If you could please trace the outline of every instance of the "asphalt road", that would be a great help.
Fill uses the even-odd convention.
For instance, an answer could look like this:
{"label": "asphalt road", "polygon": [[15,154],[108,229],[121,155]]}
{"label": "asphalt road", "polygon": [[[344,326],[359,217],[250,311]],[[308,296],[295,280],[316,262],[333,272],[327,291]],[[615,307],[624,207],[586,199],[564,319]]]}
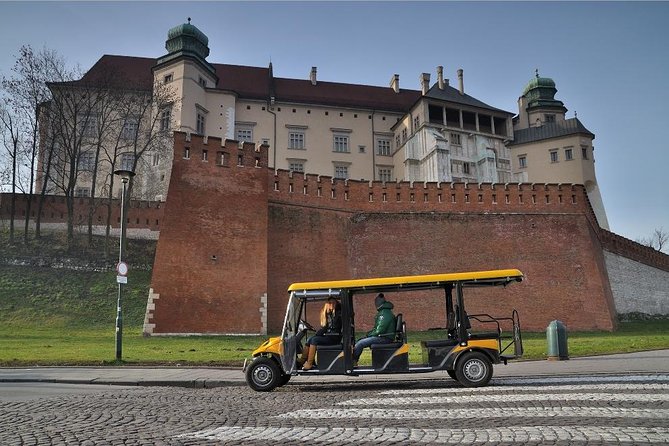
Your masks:
{"label": "asphalt road", "polygon": [[667,444],[669,437],[669,373],[561,376],[505,377],[494,378],[489,387],[468,390],[451,380],[405,380],[368,382],[289,384],[271,393],[256,393],[244,385],[209,388],[96,386],[92,385],[5,383],[0,386],[0,445],[7,445],[113,445],[316,444],[340,445],[347,444],[535,444],[579,445],[592,444]]}

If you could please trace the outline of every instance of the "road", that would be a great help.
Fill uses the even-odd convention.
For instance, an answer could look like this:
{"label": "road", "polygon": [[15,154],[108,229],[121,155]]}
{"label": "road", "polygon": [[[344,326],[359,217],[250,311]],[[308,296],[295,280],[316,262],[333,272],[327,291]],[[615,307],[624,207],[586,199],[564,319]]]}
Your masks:
{"label": "road", "polygon": [[466,389],[452,381],[416,381],[331,383],[300,385],[289,384],[272,393],[257,393],[244,386],[219,387],[211,389],[194,389],[175,387],[131,387],[54,384],[3,384],[0,388],[0,445],[54,444],[111,445],[298,444],[544,444],[667,444],[669,440],[669,374],[606,375],[517,378],[494,378],[490,386],[479,389]]}

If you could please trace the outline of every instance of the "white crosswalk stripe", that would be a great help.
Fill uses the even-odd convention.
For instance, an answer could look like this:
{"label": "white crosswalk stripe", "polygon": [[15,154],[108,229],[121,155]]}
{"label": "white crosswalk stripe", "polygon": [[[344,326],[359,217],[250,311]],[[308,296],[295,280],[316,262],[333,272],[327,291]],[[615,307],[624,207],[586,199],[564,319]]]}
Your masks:
{"label": "white crosswalk stripe", "polygon": [[598,383],[619,382],[623,381],[628,383],[635,382],[669,382],[669,374],[660,374],[656,375],[610,375],[588,376],[571,376],[549,377],[525,378],[494,378],[490,384],[516,385],[535,384],[577,383]]}
{"label": "white crosswalk stripe", "polygon": [[226,426],[177,436],[177,438],[200,439],[212,441],[223,441],[238,442],[259,440],[275,442],[295,441],[315,443],[343,443],[348,444],[365,441],[377,443],[386,442],[400,443],[405,442],[433,444],[482,443],[518,443],[560,441],[579,442],[588,442],[593,441],[609,443],[616,443],[620,442],[666,444],[669,433],[669,428],[661,427],[643,427],[631,429],[623,427],[599,426],[516,426],[480,429],[425,429],[382,427],[378,428],[328,427],[311,428],[307,427],[245,427]]}
{"label": "white crosswalk stripe", "polygon": [[587,390],[596,391],[643,391],[660,390],[669,391],[669,383],[667,384],[594,384],[572,385],[534,386],[501,386],[487,387],[475,389],[458,387],[429,389],[397,389],[379,392],[383,395],[394,395],[443,394],[476,393],[513,393],[521,391],[527,392],[529,391],[542,392]]}
{"label": "white crosswalk stripe", "polygon": [[647,403],[663,403],[669,401],[669,394],[631,393],[563,393],[545,394],[493,394],[471,395],[441,396],[422,396],[416,397],[410,396],[402,397],[366,398],[354,399],[338,403],[339,405],[352,406],[376,406],[405,405],[446,404],[454,403],[458,404],[489,402],[516,402],[539,401],[557,402],[574,401],[637,401]]}
{"label": "white crosswalk stripe", "polygon": [[623,417],[628,418],[655,419],[669,419],[669,409],[653,409],[606,407],[535,407],[486,408],[434,409],[366,409],[362,408],[350,409],[303,409],[279,415],[276,418],[319,419],[441,419],[465,419],[498,417],[507,418],[524,418],[586,417],[609,418]]}

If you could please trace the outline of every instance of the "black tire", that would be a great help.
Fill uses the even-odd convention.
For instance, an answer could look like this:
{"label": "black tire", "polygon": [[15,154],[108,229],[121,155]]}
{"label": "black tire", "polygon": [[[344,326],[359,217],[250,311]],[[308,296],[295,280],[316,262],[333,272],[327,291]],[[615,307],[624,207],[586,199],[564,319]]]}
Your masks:
{"label": "black tire", "polygon": [[449,376],[453,379],[457,381],[458,379],[454,370],[446,370]]}
{"label": "black tire", "polygon": [[481,387],[487,385],[492,377],[493,371],[492,361],[484,353],[478,352],[469,352],[462,355],[458,360],[456,364],[455,373],[457,379],[464,387]]}
{"label": "black tire", "polygon": [[279,385],[282,373],[278,365],[274,359],[266,357],[257,357],[250,365],[246,372],[246,381],[251,388],[256,391],[272,391]]}
{"label": "black tire", "polygon": [[281,387],[288,383],[291,377],[291,375],[287,374],[282,374],[279,380],[278,387]]}

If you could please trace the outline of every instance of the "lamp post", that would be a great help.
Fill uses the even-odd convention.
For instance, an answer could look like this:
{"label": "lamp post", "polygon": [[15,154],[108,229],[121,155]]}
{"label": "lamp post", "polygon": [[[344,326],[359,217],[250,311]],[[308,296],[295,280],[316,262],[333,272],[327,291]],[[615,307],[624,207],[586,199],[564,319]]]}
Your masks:
{"label": "lamp post", "polygon": [[119,253],[119,258],[117,266],[117,278],[118,286],[117,307],[115,347],[116,345],[116,361],[121,361],[122,357],[122,332],[123,328],[122,307],[122,288],[124,283],[127,283],[127,266],[123,261],[124,256],[125,240],[126,233],[125,230],[126,219],[125,214],[125,206],[127,185],[131,177],[135,175],[134,171],[120,169],[113,172],[114,174],[120,176],[122,183],[121,210],[120,215],[120,230]]}

